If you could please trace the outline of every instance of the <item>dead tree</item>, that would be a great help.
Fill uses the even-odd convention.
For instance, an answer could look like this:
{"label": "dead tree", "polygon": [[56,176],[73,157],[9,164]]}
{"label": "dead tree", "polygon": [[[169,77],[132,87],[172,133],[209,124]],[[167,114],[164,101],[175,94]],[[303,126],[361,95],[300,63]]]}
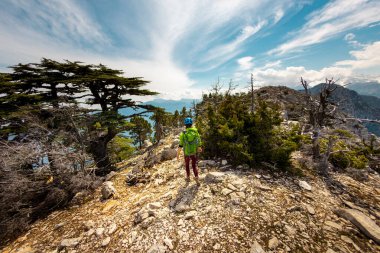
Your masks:
{"label": "dead tree", "polygon": [[311,93],[309,83],[301,77],[301,83],[305,91],[307,98],[306,104],[309,118],[309,123],[312,127],[312,131],[313,135],[312,138],[313,154],[314,158],[320,158],[320,149],[319,145],[320,131],[322,127],[326,126],[328,119],[332,119],[336,108],[330,100],[332,93],[336,90],[337,86],[333,79],[326,79],[325,83],[321,87],[319,94],[315,98]]}

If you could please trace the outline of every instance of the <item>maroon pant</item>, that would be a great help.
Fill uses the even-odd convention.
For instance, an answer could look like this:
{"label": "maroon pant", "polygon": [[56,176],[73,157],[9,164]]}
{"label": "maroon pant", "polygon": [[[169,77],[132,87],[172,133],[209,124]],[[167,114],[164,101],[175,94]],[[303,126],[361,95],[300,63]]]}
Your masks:
{"label": "maroon pant", "polygon": [[198,172],[196,167],[196,163],[197,159],[196,155],[191,155],[189,156],[185,156],[185,160],[186,170],[187,177],[190,177],[190,159],[192,163],[192,166],[195,177],[198,177]]}

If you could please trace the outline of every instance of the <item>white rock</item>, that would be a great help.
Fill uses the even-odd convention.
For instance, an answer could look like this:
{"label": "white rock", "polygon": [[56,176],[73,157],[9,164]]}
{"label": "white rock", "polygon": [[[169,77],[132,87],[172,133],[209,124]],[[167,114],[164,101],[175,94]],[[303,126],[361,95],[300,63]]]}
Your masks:
{"label": "white rock", "polygon": [[304,189],[310,191],[312,190],[312,187],[305,181],[300,180],[299,182],[299,186]]}
{"label": "white rock", "polygon": [[216,162],[212,160],[201,160],[200,162],[199,160],[198,166],[203,168],[208,166],[212,167],[216,165]]}
{"label": "white rock", "polygon": [[112,223],[108,228],[108,233],[109,235],[113,234],[116,230],[117,229],[117,225],[114,223]]}
{"label": "white rock", "polygon": [[166,251],[166,247],[162,245],[156,244],[152,245],[148,250],[147,253],[165,253]]}
{"label": "white rock", "polygon": [[165,238],[164,241],[165,245],[171,250],[173,250],[174,246],[173,245],[172,240],[168,239],[170,238]]}
{"label": "white rock", "polygon": [[250,253],[265,253],[265,252],[260,244],[256,241],[255,240],[250,250]]}
{"label": "white rock", "polygon": [[316,214],[315,213],[315,211],[313,207],[307,204],[306,203],[306,208],[308,212],[312,215]]}
{"label": "white rock", "polygon": [[191,219],[197,215],[197,211],[191,211],[187,213],[186,214],[184,218],[186,220]]}
{"label": "white rock", "polygon": [[102,248],[103,247],[107,246],[110,242],[111,238],[109,236],[107,237],[103,240],[101,246],[102,244]]}
{"label": "white rock", "polygon": [[205,177],[205,180],[204,178],[205,183],[218,183],[222,182],[225,176],[225,173],[219,172],[212,172],[208,173]]}
{"label": "white rock", "polygon": [[225,196],[231,193],[233,191],[227,188],[223,188],[225,189],[222,189],[221,193]]}
{"label": "white rock", "polygon": [[110,173],[106,175],[105,181],[109,181],[117,175],[118,174],[114,171],[111,171]]}
{"label": "white rock", "polygon": [[153,202],[155,203],[150,203],[148,204],[148,208],[153,209],[158,209],[162,208],[162,204],[159,202]]}
{"label": "white rock", "polygon": [[101,227],[99,229],[98,227],[95,231],[96,235],[99,237],[101,237],[104,233],[104,231],[105,229]]}
{"label": "white rock", "polygon": [[61,247],[74,247],[78,245],[82,238],[79,237],[77,238],[63,239],[60,244]]}
{"label": "white rock", "polygon": [[94,234],[95,232],[95,230],[91,228],[91,230],[90,228],[87,232],[87,236],[90,236]]}
{"label": "white rock", "polygon": [[221,165],[224,166],[228,164],[228,161],[226,160],[222,160]]}
{"label": "white rock", "polygon": [[274,237],[270,239],[268,243],[268,247],[271,249],[276,249],[278,247],[279,243],[278,239],[275,237]]}
{"label": "white rock", "polygon": [[116,193],[116,189],[114,187],[112,182],[111,181],[108,181],[104,182],[101,190],[102,196],[103,199],[107,199],[109,198]]}

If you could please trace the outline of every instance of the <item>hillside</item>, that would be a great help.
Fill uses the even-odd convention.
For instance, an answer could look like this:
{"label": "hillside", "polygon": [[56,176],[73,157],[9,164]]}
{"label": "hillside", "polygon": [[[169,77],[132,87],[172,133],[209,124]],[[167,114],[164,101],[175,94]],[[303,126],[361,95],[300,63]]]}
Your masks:
{"label": "hillside", "polygon": [[[380,98],[373,96],[365,95],[361,95],[357,92],[339,85],[337,85],[337,89],[334,91],[331,100],[339,106],[339,110],[347,114],[360,119],[380,119]],[[368,123],[363,123],[368,129],[371,132],[379,136],[380,136],[380,127],[378,124]],[[312,94],[317,94],[320,90],[323,84],[319,84],[311,89]]]}
{"label": "hillside", "polygon": [[376,82],[370,82],[366,83],[356,83],[350,84],[346,86],[347,88],[355,91],[361,95],[376,96],[374,97],[380,98],[380,83]]}
{"label": "hillside", "polygon": [[[116,192],[110,199],[102,200],[102,192],[100,188],[82,204],[72,204],[69,208],[54,212],[45,219],[35,223],[29,231],[4,248],[3,252],[174,252],[358,252],[380,252],[380,245],[373,242],[375,237],[380,244],[380,234],[377,226],[380,216],[380,176],[369,169],[357,174],[332,172],[330,181],[324,181],[311,170],[308,158],[300,153],[294,155],[293,162],[301,162],[305,164],[304,177],[296,177],[280,172],[269,173],[259,168],[247,170],[241,167],[233,167],[222,161],[203,161],[199,162],[201,183],[199,187],[192,181],[189,185],[185,185],[183,163],[175,159],[170,147],[177,143],[175,134],[166,138],[155,150],[151,150],[119,164],[120,171],[109,176],[108,180],[112,182]],[[149,169],[143,167],[157,157],[161,157],[163,152],[166,159]],[[346,212],[355,213],[353,224],[344,217]],[[370,227],[371,238],[367,237],[360,226]],[[366,176],[364,181],[358,181],[358,175]]]}

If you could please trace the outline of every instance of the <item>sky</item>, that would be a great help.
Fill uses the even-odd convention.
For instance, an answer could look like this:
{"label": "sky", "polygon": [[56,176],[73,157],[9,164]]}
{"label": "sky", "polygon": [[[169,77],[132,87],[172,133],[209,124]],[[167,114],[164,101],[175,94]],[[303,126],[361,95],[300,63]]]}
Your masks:
{"label": "sky", "polygon": [[230,81],[237,86],[238,91],[246,90],[252,73],[255,86],[274,85],[284,85],[294,88],[300,88],[299,81],[301,76],[313,85],[319,83],[327,78],[333,78],[344,84],[374,81],[380,82],[380,0],[338,0],[332,1],[314,0],[137,0],[1,0],[0,5],[0,71],[9,72],[9,67],[18,63],[39,62],[43,57],[60,61],[67,60],[95,64],[101,63],[113,68],[123,70],[125,76],[138,76],[150,81],[147,88],[161,93],[158,97],[166,99],[199,98],[203,92],[207,93],[218,80],[226,87]]}

